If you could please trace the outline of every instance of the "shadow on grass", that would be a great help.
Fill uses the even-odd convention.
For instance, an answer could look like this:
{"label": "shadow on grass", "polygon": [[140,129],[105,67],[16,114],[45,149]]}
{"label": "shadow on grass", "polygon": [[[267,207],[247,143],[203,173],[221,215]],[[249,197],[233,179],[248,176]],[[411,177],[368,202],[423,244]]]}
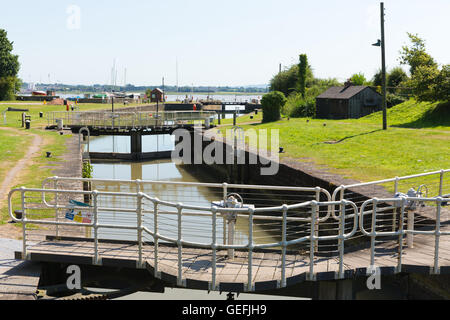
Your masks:
{"label": "shadow on grass", "polygon": [[374,133],[380,131],[382,131],[382,129],[379,129],[371,131],[367,132],[364,132],[359,134],[348,136],[336,141],[325,141],[313,144],[313,145],[324,144],[337,144],[346,140],[357,137]]}
{"label": "shadow on grass", "polygon": [[413,128],[429,128],[441,126],[450,126],[450,102],[443,102],[438,104],[435,108],[428,110],[418,119],[411,122],[396,125],[392,125],[392,127]]}

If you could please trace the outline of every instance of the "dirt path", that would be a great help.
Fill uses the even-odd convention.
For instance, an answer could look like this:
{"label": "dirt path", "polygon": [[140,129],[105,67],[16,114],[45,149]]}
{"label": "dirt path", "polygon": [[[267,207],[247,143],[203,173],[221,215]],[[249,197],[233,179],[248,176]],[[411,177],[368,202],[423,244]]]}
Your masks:
{"label": "dirt path", "polygon": [[[9,190],[12,186],[16,184],[17,178],[21,171],[31,164],[33,156],[36,153],[40,150],[40,147],[43,142],[44,141],[42,137],[36,134],[31,134],[31,133],[27,135],[30,135],[34,137],[32,142],[25,154],[23,158],[17,162],[15,166],[10,170],[8,172],[6,176],[0,185],[0,203],[1,203],[5,203]],[[10,128],[0,128],[2,130],[6,130],[18,134],[23,135],[23,132],[16,129]],[[0,208],[2,205],[0,204]]]}
{"label": "dirt path", "polygon": [[[28,133],[26,135],[34,136],[33,139],[25,154],[23,158],[17,162],[15,166],[10,170],[8,172],[4,179],[0,183],[0,209],[7,205],[7,200],[8,194],[11,188],[18,183],[22,172],[31,164],[36,153],[39,152],[40,148],[44,141],[42,137],[36,134]],[[0,238],[13,238],[18,239],[21,235],[20,229],[16,228],[9,224],[4,225],[0,226]],[[5,130],[13,133],[19,135],[24,135],[23,131],[18,130],[13,128],[2,127],[0,130]]]}

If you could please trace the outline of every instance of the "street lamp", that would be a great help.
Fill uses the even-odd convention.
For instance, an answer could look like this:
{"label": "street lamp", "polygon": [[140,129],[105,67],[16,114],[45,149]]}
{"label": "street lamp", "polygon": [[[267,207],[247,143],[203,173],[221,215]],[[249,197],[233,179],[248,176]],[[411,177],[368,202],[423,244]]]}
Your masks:
{"label": "street lamp", "polygon": [[383,130],[387,130],[387,122],[386,99],[386,77],[385,54],[385,47],[384,24],[384,4],[382,1],[380,4],[381,26],[381,41],[380,39],[375,43],[371,45],[374,46],[381,47],[382,65],[382,101],[383,121]]}

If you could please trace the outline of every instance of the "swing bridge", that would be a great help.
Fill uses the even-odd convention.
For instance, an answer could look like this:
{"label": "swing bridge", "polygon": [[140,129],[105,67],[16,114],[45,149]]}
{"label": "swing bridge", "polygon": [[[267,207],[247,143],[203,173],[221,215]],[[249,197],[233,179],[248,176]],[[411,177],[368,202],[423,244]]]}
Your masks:
{"label": "swing bridge", "polygon": [[143,270],[153,277],[173,286],[212,291],[235,292],[261,292],[283,288],[306,282],[351,280],[373,274],[388,275],[415,273],[430,275],[450,274],[450,212],[447,206],[450,200],[450,169],[338,187],[331,193],[324,188],[162,181],[92,179],[53,177],[46,179],[40,188],[18,188],[11,191],[8,198],[10,218],[22,226],[23,244],[21,252],[15,252],[18,258],[32,261],[105,267],[117,267]]}

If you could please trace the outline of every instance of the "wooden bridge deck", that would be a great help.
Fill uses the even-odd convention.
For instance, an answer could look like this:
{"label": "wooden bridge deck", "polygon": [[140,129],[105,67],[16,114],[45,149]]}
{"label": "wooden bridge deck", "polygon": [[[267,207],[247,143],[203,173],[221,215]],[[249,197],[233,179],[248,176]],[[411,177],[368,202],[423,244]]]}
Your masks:
{"label": "wooden bridge deck", "polygon": [[[94,243],[86,239],[66,238],[58,241],[51,237],[28,247],[28,260],[46,262],[54,262],[89,265],[93,264],[94,250]],[[243,292],[248,281],[248,252],[236,251],[234,260],[227,259],[227,250],[219,250],[217,254],[216,282],[220,291]],[[212,253],[211,249],[183,248],[182,271],[182,276],[186,281],[184,285],[188,288],[208,290],[212,277]],[[280,251],[266,251],[253,252],[253,278],[255,285],[255,291],[276,289],[280,286],[282,265]],[[430,274],[433,268],[434,248],[434,235],[415,235],[414,240],[414,248],[404,247],[402,258],[402,272]],[[102,265],[131,268],[138,268],[138,248],[137,243],[113,241],[106,242],[99,241],[99,255],[102,259]],[[178,271],[178,250],[176,246],[160,243],[158,254],[158,269],[161,279],[176,286]],[[309,256],[291,253],[286,255],[286,277],[288,286],[307,280],[310,265]],[[394,241],[387,241],[377,245],[375,266],[380,267],[381,274],[394,274],[398,263],[397,256],[398,243]],[[356,276],[366,276],[366,271],[370,264],[370,249],[364,249],[344,254],[345,278],[352,278]],[[339,259],[335,257],[324,257],[316,256],[314,260],[314,272],[316,280],[334,280],[339,267]],[[439,256],[440,274],[450,274],[450,237],[442,236],[440,240]],[[143,254],[145,261],[145,266],[153,275],[154,271],[154,246],[147,243],[143,247]],[[22,253],[17,252],[18,257]]]}

